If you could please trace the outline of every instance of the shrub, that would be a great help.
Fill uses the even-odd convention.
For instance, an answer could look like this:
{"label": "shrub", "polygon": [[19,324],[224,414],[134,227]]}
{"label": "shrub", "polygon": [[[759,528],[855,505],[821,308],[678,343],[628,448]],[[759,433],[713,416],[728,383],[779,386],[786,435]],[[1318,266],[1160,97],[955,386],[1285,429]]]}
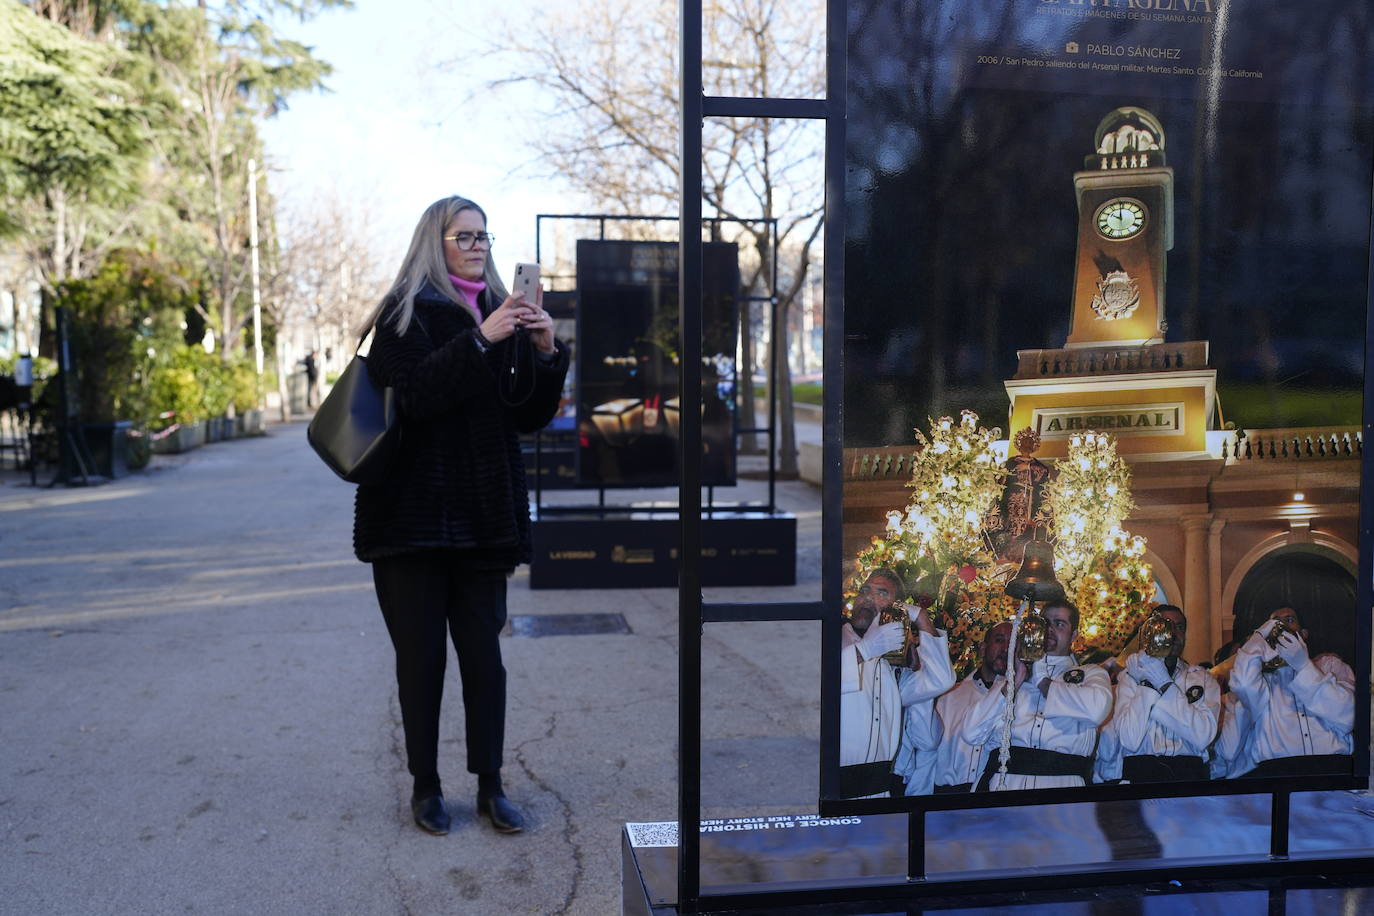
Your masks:
{"label": "shrub", "polygon": [[167,413],[173,414],[175,422],[184,423],[194,422],[204,416],[204,390],[194,368],[178,365],[159,365],[150,369],[148,380],[148,408],[152,417],[158,417]]}
{"label": "shrub", "polygon": [[58,285],[54,304],[66,308],[69,319],[69,335],[76,362],[77,377],[75,389],[83,421],[103,421],[121,419],[146,420],[149,413],[149,372],[160,350],[181,346],[180,336],[184,314],[194,303],[194,285],[153,255],[121,249],[110,254],[92,277],[70,280]]}
{"label": "shrub", "polygon": [[227,411],[233,397],[232,378],[232,369],[212,354],[206,354],[201,350],[203,357],[197,370],[200,378],[203,392],[203,403],[204,415],[208,417],[216,417],[224,415]]}
{"label": "shrub", "polygon": [[242,361],[231,365],[231,399],[236,415],[242,415],[259,406],[258,389],[258,377],[252,364],[246,361]]}

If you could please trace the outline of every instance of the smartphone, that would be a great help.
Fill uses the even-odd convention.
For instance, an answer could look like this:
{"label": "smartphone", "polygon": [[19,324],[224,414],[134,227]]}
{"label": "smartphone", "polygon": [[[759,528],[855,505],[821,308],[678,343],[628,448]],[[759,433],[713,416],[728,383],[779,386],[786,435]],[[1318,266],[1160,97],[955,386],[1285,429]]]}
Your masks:
{"label": "smartphone", "polygon": [[526,302],[533,305],[538,301],[538,292],[540,285],[541,268],[540,264],[521,262],[516,264],[513,283],[511,292],[514,294],[523,293]]}

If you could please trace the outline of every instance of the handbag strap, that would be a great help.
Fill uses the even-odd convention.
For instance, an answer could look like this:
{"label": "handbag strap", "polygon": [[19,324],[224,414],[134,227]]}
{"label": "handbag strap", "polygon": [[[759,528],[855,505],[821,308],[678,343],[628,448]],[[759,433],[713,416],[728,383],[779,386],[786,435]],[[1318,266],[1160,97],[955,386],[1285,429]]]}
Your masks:
{"label": "handbag strap", "polygon": [[519,407],[531,399],[536,386],[536,375],[533,343],[526,328],[517,328],[502,351],[497,380],[498,395],[507,407]]}
{"label": "handbag strap", "polygon": [[[363,330],[359,338],[357,346],[355,348],[355,357],[360,352],[363,344],[369,335],[375,331],[380,320],[380,317]],[[419,327],[422,333],[432,345],[432,340],[427,329],[419,315],[418,308],[412,311],[412,319]]]}

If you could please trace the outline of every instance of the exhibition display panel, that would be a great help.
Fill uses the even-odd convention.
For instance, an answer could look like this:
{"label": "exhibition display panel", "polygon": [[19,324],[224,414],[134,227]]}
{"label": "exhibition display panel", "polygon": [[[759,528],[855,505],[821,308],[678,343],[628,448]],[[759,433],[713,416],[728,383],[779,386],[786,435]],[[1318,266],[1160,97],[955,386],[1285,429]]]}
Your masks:
{"label": "exhibition display panel", "polygon": [[[826,120],[826,353],[822,601],[713,607],[700,599],[699,461],[682,461],[681,773],[674,905],[687,912],[926,897],[942,892],[1123,884],[1173,877],[1228,879],[1368,871],[1371,851],[1357,829],[1344,847],[1293,848],[1293,808],[1369,785],[1371,510],[1363,436],[1371,426],[1368,392],[1372,146],[1368,25],[1362,12],[1332,1],[1291,8],[1259,3],[1010,0],[989,4],[858,0],[831,3],[825,100],[703,98],[699,3],[683,3],[683,225],[698,222],[702,117],[806,117]],[[705,622],[786,619],[821,621],[820,818],[905,823],[906,876],[888,879],[864,868],[821,885],[721,882],[724,854],[750,858],[749,839],[715,839],[700,818],[700,629]],[[1217,821],[1258,814],[1262,843],[1089,852],[1066,862],[1007,855],[994,869],[929,867],[930,844],[959,836],[948,816],[1014,807],[1039,820],[1086,801],[1101,813],[1191,803]],[[682,233],[684,393],[692,392],[701,322],[701,246]],[[701,432],[683,395],[682,454],[696,455]]]}

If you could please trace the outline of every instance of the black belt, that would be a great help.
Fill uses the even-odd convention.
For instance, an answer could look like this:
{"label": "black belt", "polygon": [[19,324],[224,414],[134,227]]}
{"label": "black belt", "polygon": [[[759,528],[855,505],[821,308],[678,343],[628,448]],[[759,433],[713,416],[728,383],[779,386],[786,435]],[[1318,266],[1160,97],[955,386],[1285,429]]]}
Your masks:
{"label": "black belt", "polygon": [[1205,780],[1210,778],[1209,769],[1201,757],[1185,755],[1172,756],[1166,755],[1133,755],[1122,758],[1122,778],[1133,783],[1141,783],[1192,780]]}
{"label": "black belt", "polygon": [[[1092,758],[1084,756],[1039,749],[1011,746],[1007,770],[1009,774],[1036,776],[1077,776],[1086,783],[1091,776]],[[994,748],[975,791],[988,791],[993,777],[999,770],[1000,750]]]}
{"label": "black belt", "polygon": [[1282,776],[1344,775],[1350,775],[1353,770],[1353,759],[1351,754],[1325,754],[1275,758],[1263,761],[1240,778],[1260,778]]}
{"label": "black belt", "polygon": [[893,788],[894,776],[892,772],[892,761],[877,761],[869,763],[844,766],[840,767],[840,793],[842,798],[857,798],[891,792]]}
{"label": "black belt", "polygon": [[951,785],[942,785],[938,784],[934,786],[933,793],[937,795],[946,794],[965,794],[971,791],[973,786],[972,781],[959,784]]}

